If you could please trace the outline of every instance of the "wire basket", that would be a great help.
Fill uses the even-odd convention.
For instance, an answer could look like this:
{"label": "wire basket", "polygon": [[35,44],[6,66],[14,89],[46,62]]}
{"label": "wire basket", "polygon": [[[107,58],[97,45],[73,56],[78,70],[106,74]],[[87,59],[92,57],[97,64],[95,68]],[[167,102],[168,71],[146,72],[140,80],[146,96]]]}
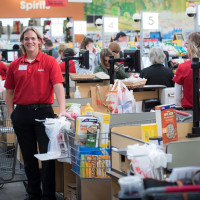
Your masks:
{"label": "wire basket", "polygon": [[71,73],[69,74],[70,78],[74,81],[79,80],[91,80],[95,78],[95,74],[82,74]]}
{"label": "wire basket", "polygon": [[[110,171],[111,167],[110,160],[110,149],[109,147],[105,148],[95,147],[90,147],[84,146],[79,144],[79,139],[75,133],[75,131],[70,131],[72,132],[68,132],[69,136],[69,141],[71,153],[71,155],[72,171],[82,178],[109,178],[105,172]],[[87,138],[87,135],[89,136],[88,133],[85,137]],[[83,141],[81,137],[81,142]]]}

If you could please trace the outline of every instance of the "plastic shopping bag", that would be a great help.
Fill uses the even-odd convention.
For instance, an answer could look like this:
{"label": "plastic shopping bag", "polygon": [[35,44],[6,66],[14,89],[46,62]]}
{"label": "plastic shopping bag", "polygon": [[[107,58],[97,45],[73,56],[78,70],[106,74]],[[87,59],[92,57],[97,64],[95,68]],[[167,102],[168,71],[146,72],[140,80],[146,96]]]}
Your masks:
{"label": "plastic shopping bag", "polygon": [[60,154],[65,154],[69,151],[68,150],[66,143],[65,144],[66,138],[66,131],[70,129],[70,122],[64,117],[60,117],[62,118],[46,118],[45,123],[44,121],[45,129],[46,133],[49,139],[48,149],[48,153],[47,154],[52,157],[58,157],[62,155]]}
{"label": "plastic shopping bag", "polygon": [[134,111],[133,106],[134,108],[135,102],[135,98],[134,100],[133,92],[128,90],[128,89],[125,85],[121,80],[116,80],[115,83],[112,88],[111,91],[108,92],[107,99],[106,99],[108,106],[109,104],[109,109],[111,114],[122,113],[133,113]]}

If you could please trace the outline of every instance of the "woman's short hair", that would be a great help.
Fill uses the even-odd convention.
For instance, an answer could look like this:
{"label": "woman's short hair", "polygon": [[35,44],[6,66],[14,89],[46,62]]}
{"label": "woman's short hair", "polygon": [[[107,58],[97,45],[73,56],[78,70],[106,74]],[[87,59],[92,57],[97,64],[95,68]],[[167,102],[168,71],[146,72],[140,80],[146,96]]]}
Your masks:
{"label": "woman's short hair", "polygon": [[164,61],[166,57],[162,49],[163,48],[157,47],[153,47],[150,51],[149,55],[149,59],[152,64],[162,64]]}
{"label": "woman's short hair", "polygon": [[68,48],[67,44],[61,43],[63,44],[59,44],[58,48],[58,52],[60,55],[63,51],[64,52],[65,49]]}
{"label": "woman's short hair", "polygon": [[104,49],[102,49],[100,53],[100,56],[101,64],[104,68],[105,67],[104,62],[105,57],[108,57],[112,55],[112,51],[110,49],[106,48]]}
{"label": "woman's short hair", "polygon": [[63,52],[63,57],[67,52],[69,56],[74,56],[75,54],[74,50],[70,48],[66,48]]}
{"label": "woman's short hair", "polygon": [[187,42],[188,43],[187,48],[189,58],[192,59],[194,57],[199,57],[200,59],[200,32],[195,32],[191,33],[188,37]]}
{"label": "woman's short hair", "polygon": [[121,49],[119,44],[115,42],[111,42],[109,45],[109,47],[108,47],[112,52],[115,58],[119,53],[120,53]]}
{"label": "woman's short hair", "polygon": [[[39,44],[39,48],[40,52],[42,49],[43,41],[42,37],[40,33],[36,28],[32,27],[28,27],[24,29],[20,37],[20,42],[22,42],[24,38],[24,35],[26,32],[32,30],[30,31],[36,32],[34,33],[38,36],[36,37],[41,40],[41,43]],[[24,54],[26,51],[26,50],[23,45],[22,43],[21,45],[20,45],[23,52]]]}
{"label": "woman's short hair", "polygon": [[86,49],[86,46],[90,43],[94,43],[93,39],[88,37],[84,37],[82,41],[81,40],[80,49]]}

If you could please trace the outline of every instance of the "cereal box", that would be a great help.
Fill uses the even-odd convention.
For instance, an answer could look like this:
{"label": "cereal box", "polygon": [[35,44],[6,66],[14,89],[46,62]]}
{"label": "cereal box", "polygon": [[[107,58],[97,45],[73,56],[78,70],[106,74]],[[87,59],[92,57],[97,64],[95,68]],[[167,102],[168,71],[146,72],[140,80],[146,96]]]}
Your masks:
{"label": "cereal box", "polygon": [[172,141],[178,140],[177,128],[176,115],[175,104],[169,104],[165,105],[155,106],[156,117],[156,121],[158,129],[158,136],[162,136],[163,140],[163,144],[166,143],[168,143]]}

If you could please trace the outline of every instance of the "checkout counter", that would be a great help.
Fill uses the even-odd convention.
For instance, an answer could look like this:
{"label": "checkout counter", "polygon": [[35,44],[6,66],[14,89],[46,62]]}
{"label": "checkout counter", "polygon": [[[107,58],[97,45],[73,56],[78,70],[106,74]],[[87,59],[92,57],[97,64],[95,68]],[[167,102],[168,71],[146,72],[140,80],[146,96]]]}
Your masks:
{"label": "checkout counter", "polygon": [[[126,157],[125,154],[114,151],[111,151],[111,158],[112,170],[108,173],[111,179],[105,180],[107,179],[98,180],[82,178],[78,178],[71,170],[70,164],[64,163],[56,162],[56,189],[59,193],[63,193],[63,196],[66,197],[69,195],[69,185],[73,184],[78,185],[79,189],[79,199],[86,200],[94,199],[98,200],[102,199],[109,200],[117,196],[120,189],[118,182],[119,178],[126,175],[130,162]],[[111,148],[114,147],[118,149],[123,149],[127,147],[127,145],[131,145],[135,143],[143,144],[140,123],[151,123],[155,122],[155,112],[141,112],[143,113],[119,114],[112,114],[110,126],[111,126]],[[160,99],[161,97],[160,95],[165,88],[159,86],[155,87],[146,86],[148,87],[134,89],[134,95],[136,100],[140,101],[151,98]],[[90,87],[95,86],[99,82],[85,81],[77,81],[76,84],[79,84],[80,88],[79,89],[80,92],[85,94],[87,90],[87,98],[75,99],[66,99],[66,103],[81,103],[81,110],[83,110],[88,102],[92,105],[92,102],[90,92]],[[179,141],[188,140],[184,137],[192,130],[192,119],[189,119],[183,123],[178,123],[178,129]],[[58,114],[58,105],[56,99],[53,105],[54,109]],[[82,84],[84,85],[84,90],[81,90]],[[192,111],[186,111],[191,114],[192,114]],[[101,191],[108,191],[105,193]],[[181,118],[182,116],[177,115]]]}

